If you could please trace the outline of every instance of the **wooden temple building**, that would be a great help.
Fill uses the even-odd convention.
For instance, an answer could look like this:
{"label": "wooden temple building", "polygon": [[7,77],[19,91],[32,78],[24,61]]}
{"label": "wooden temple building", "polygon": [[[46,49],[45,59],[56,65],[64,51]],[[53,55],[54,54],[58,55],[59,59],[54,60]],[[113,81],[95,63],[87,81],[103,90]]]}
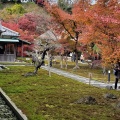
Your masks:
{"label": "wooden temple building", "polygon": [[23,44],[27,44],[29,45],[32,43],[19,39],[20,36],[19,33],[8,28],[1,25],[1,22],[0,24],[0,61],[14,62],[16,60],[17,56],[18,47],[21,47],[22,50],[23,48],[22,49]]}

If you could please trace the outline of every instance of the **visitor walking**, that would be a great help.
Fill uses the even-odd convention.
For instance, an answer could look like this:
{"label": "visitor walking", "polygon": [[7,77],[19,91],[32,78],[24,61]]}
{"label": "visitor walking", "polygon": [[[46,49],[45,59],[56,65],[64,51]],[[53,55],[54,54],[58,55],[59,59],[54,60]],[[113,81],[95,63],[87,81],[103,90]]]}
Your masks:
{"label": "visitor walking", "polygon": [[120,64],[116,65],[116,66],[114,70],[115,80],[115,89],[117,89],[117,85],[120,78]]}
{"label": "visitor walking", "polygon": [[76,59],[76,55],[73,51],[72,56],[72,60],[74,63]]}

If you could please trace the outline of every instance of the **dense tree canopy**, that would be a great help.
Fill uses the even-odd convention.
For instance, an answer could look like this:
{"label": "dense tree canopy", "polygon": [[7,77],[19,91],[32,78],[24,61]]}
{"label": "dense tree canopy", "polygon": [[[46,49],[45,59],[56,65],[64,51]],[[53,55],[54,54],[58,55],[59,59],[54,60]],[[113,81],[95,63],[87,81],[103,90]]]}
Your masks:
{"label": "dense tree canopy", "polygon": [[72,2],[68,0],[58,0],[58,6],[65,11],[71,13],[72,6]]}
{"label": "dense tree canopy", "polygon": [[56,22],[61,26],[60,29],[61,31],[65,31],[69,37],[69,38],[75,42],[74,47],[74,51],[76,54],[76,69],[78,66],[78,60],[77,62],[78,56],[78,48],[79,44],[78,42],[81,38],[82,35],[86,33],[86,31],[87,27],[86,29],[87,24],[86,26],[88,19],[87,21],[87,16],[85,15],[87,12],[88,7],[89,9],[89,1],[84,1],[86,2],[80,2],[74,5],[72,9],[72,13],[68,13],[58,7],[59,6],[53,5],[52,7],[50,6],[49,5],[48,10],[53,17]]}
{"label": "dense tree canopy", "polygon": [[[77,57],[79,51],[84,52],[85,52],[90,55],[89,56],[93,53],[99,53],[102,59],[102,61],[105,65],[109,64],[114,63],[120,59],[120,27],[120,5],[119,0],[97,0],[95,4],[91,4],[91,0],[80,0],[73,4],[70,11],[67,9],[68,5],[67,3],[65,7],[64,5],[65,1],[59,0],[58,5],[53,4],[46,5],[47,10],[47,14],[44,7],[41,12],[37,9],[35,8],[32,12],[32,10],[28,13],[26,13],[26,8],[21,5],[16,4],[12,7],[6,8],[0,11],[1,16],[0,16],[3,21],[6,22],[7,28],[8,26],[12,29],[16,31],[20,32],[22,40],[23,39],[27,39],[25,40],[33,41],[34,38],[50,29],[54,29],[61,37],[62,38],[58,41],[63,45],[63,47],[75,52]],[[77,66],[77,59],[76,61],[76,68]],[[41,7],[39,7],[39,10],[41,10]],[[52,15],[52,20],[51,18]],[[11,26],[13,25],[14,27]]]}
{"label": "dense tree canopy", "polygon": [[[102,61],[104,64],[105,65],[109,64],[114,63],[119,59],[120,59],[120,26],[120,5],[118,1],[116,0],[97,0],[95,4],[91,4],[91,1],[82,0],[78,0],[80,1],[73,5],[72,12],[71,14],[70,14],[61,9],[56,5],[50,6],[48,8],[49,13],[53,16],[54,20],[61,26],[60,29],[61,31],[65,31],[71,39],[75,41],[74,51],[76,52],[76,56],[77,54],[78,46],[79,44],[84,46],[85,45],[89,47],[87,48],[92,48],[93,51],[96,48],[93,46],[91,46],[91,44],[96,45],[99,50],[99,54],[101,54]],[[88,49],[85,50],[88,52],[90,52],[86,50]]]}
{"label": "dense tree canopy", "polygon": [[11,21],[17,22],[20,16],[21,16],[26,13],[26,11],[24,7],[20,4],[14,4],[13,6],[7,7],[0,11],[0,17],[2,20],[10,22]]}
{"label": "dense tree canopy", "polygon": [[114,63],[119,59],[120,59],[120,26],[119,28],[120,24],[120,5],[117,0],[98,0],[98,1],[92,8],[89,14],[91,13],[90,20],[91,18],[92,24],[89,26],[91,29],[90,33],[89,31],[89,36],[88,40],[94,42],[100,49],[102,57],[103,63],[106,64]]}

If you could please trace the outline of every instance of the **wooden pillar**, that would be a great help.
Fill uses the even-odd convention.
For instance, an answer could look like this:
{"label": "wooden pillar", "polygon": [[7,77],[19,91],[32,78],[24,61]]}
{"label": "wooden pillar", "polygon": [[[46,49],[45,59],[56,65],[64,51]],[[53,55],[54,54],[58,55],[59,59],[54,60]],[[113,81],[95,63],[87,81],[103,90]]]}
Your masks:
{"label": "wooden pillar", "polygon": [[23,48],[24,50],[23,45],[23,40],[22,42],[22,47],[21,45],[22,49],[22,59],[23,57]]}

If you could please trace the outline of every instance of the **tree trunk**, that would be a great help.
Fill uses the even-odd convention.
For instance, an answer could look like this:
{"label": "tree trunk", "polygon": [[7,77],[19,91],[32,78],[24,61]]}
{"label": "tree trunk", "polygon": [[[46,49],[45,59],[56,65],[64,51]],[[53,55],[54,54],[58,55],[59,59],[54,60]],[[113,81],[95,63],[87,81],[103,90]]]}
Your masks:
{"label": "tree trunk", "polygon": [[75,52],[76,57],[75,62],[75,67],[72,69],[79,69],[78,60],[78,54],[79,53]]}
{"label": "tree trunk", "polygon": [[41,59],[42,60],[38,61],[38,65],[35,67],[34,74],[37,74],[38,70],[39,68],[40,70],[40,68],[44,63],[45,56],[47,51],[49,51],[49,48],[48,48],[44,50],[42,54]]}
{"label": "tree trunk", "polygon": [[75,51],[74,49],[76,58],[75,61],[75,67],[72,69],[79,69],[78,60],[78,53],[77,48],[78,40],[78,36],[77,39],[75,42]]}
{"label": "tree trunk", "polygon": [[50,66],[51,68],[50,63],[50,55],[48,50],[47,54],[48,60],[48,65],[49,77],[51,77],[51,73]]}
{"label": "tree trunk", "polygon": [[67,70],[67,58],[68,60],[67,55],[66,53],[65,60],[65,67]]}

